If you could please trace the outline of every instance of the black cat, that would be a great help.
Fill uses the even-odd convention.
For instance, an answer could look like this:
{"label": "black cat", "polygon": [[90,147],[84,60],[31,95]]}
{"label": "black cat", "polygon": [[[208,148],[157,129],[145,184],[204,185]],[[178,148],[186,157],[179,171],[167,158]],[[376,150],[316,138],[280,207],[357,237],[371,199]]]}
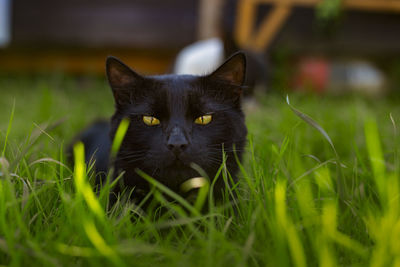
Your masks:
{"label": "black cat", "polygon": [[[114,57],[107,58],[106,67],[107,77],[115,99],[115,112],[111,119],[111,123],[97,122],[77,137],[85,144],[86,162],[93,156],[96,161],[96,170],[106,171],[111,141],[122,119],[126,117],[131,121],[119,151],[113,164],[117,173],[124,171],[123,181],[125,185],[139,193],[146,193],[149,189],[148,183],[136,172],[138,168],[178,193],[180,185],[188,179],[200,176],[190,165],[196,163],[213,179],[222,162],[224,150],[227,156],[227,168],[234,178],[238,168],[234,152],[241,159],[246,140],[247,131],[241,107],[241,96],[245,79],[246,61],[244,54],[239,52],[233,55],[214,72],[204,76],[180,75],[141,76]],[[221,177],[217,182],[215,189],[217,196],[225,186]]]}

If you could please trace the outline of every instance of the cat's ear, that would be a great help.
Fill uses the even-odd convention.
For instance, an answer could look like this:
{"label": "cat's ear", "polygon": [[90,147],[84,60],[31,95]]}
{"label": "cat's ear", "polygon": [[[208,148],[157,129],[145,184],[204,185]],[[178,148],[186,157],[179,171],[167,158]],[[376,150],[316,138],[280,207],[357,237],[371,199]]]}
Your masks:
{"label": "cat's ear", "polygon": [[106,62],[106,73],[109,84],[112,89],[115,101],[117,105],[121,106],[125,104],[130,103],[132,99],[132,95],[135,89],[138,85],[144,78],[138,74],[118,59],[114,57],[108,56]]}
{"label": "cat's ear", "polygon": [[246,66],[246,58],[244,52],[237,52],[229,58],[216,70],[207,77],[218,81],[236,86],[242,86],[245,80]]}

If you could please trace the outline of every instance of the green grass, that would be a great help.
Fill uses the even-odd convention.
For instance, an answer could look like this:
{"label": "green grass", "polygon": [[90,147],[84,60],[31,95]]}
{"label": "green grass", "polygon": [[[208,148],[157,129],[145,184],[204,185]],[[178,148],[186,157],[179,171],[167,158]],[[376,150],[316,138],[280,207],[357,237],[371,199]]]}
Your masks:
{"label": "green grass", "polygon": [[[67,166],[63,150],[73,135],[95,118],[109,116],[113,110],[112,94],[103,80],[89,78],[77,80],[60,76],[34,78],[4,77],[0,79],[0,148],[3,153],[0,162],[0,265],[53,266],[97,266],[101,265],[134,266],[280,266],[400,266],[399,128],[400,111],[396,99],[370,99],[354,96],[329,98],[289,93],[290,103],[297,113],[287,104],[284,96],[272,95],[260,95],[257,107],[247,113],[247,123],[249,130],[247,153],[241,169],[239,186],[232,189],[238,193],[234,209],[231,204],[215,205],[210,200],[207,214],[199,213],[203,200],[192,205],[144,174],[144,178],[154,185],[153,193],[158,204],[145,213],[137,206],[122,199],[113,209],[107,210],[108,193],[113,184],[109,183],[96,195],[92,190],[90,168],[82,163],[83,151],[81,146],[75,146],[76,168]],[[221,166],[221,179],[230,177]],[[165,195],[175,198],[175,202],[166,202]],[[163,212],[156,208],[161,204]]]}

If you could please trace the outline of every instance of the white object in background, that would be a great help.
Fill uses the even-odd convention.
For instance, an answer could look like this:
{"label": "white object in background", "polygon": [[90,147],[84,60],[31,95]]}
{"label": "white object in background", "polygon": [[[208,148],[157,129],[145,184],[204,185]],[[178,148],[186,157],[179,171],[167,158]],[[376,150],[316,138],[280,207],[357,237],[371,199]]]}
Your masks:
{"label": "white object in background", "polygon": [[378,95],[384,93],[385,90],[386,78],[382,71],[375,66],[371,63],[367,61],[346,61],[342,62],[335,62],[332,64],[330,82],[330,87],[332,87],[332,91],[338,92],[347,90],[360,92],[365,93],[371,95]]}
{"label": "white object in background", "polygon": [[10,30],[11,4],[11,0],[0,0],[0,47],[5,47],[10,41]]}
{"label": "white object in background", "polygon": [[208,74],[213,71],[222,63],[224,56],[224,51],[223,42],[218,38],[209,39],[196,42],[186,47],[180,51],[175,62],[174,69],[174,74],[182,74],[201,75]]}
{"label": "white object in background", "polygon": [[356,62],[350,65],[349,72],[349,84],[354,88],[361,91],[365,90],[367,93],[374,94],[378,94],[384,86],[385,82],[384,81],[384,77],[381,71],[371,64],[367,62]]}

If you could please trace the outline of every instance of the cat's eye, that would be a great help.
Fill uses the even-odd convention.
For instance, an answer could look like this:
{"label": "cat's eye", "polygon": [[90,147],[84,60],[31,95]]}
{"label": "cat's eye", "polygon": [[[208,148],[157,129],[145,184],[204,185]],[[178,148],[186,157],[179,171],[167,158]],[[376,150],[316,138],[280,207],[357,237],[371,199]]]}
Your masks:
{"label": "cat's eye", "polygon": [[160,124],[160,120],[152,116],[143,116],[143,121],[146,125],[150,126],[154,126]]}
{"label": "cat's eye", "polygon": [[212,115],[208,114],[209,115],[204,115],[197,118],[196,118],[194,122],[197,124],[204,125],[209,124],[212,120]]}

